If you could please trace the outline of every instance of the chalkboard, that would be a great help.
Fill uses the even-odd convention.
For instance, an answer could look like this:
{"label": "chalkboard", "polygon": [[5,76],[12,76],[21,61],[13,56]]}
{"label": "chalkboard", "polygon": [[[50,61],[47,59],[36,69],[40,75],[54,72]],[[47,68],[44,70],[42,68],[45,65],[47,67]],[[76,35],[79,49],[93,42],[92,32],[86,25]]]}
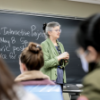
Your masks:
{"label": "chalkboard", "polygon": [[0,14],[0,50],[1,56],[5,61],[8,65],[10,69],[14,74],[16,77],[19,73],[20,75],[19,64],[19,59],[18,59],[21,52],[28,44],[28,43],[33,41],[34,42],[40,43],[45,40],[45,39],[42,28],[43,23],[47,23],[51,21],[55,21],[60,23],[61,25],[62,32],[59,41],[62,42],[65,48],[65,50],[69,52],[70,56],[70,60],[68,66],[66,66],[66,69],[67,83],[81,83],[81,81],[85,73],[82,68],[81,65],[80,59],[76,56],[75,52],[76,46],[75,42],[73,38],[74,38],[75,32],[79,23],[81,22],[81,19],[72,18],[68,17],[53,16],[34,14],[22,13],[5,11],[1,11]]}

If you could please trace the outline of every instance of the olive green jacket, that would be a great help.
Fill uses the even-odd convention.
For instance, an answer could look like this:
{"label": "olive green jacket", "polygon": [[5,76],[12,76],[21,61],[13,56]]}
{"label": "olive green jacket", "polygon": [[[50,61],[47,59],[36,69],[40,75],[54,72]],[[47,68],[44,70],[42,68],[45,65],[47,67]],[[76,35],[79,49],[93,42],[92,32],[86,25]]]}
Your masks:
{"label": "olive green jacket", "polygon": [[[90,73],[85,77],[83,81],[83,87],[84,85],[83,90],[82,96],[83,95],[89,99],[87,100],[100,100],[100,65],[99,63],[95,70]],[[81,100],[80,98],[79,100]]]}
{"label": "olive green jacket", "polygon": [[[59,57],[59,54],[52,42],[48,37],[44,42],[41,43],[42,49],[44,56],[44,65],[41,69],[42,72],[50,77],[51,80],[56,80],[57,78],[57,68],[59,64],[59,62],[57,58],[58,55]],[[65,84],[66,82],[66,78],[65,67],[68,63],[69,62],[65,63],[65,61],[63,61],[64,72],[63,79]],[[62,53],[65,51],[63,45],[59,42],[58,42]]]}

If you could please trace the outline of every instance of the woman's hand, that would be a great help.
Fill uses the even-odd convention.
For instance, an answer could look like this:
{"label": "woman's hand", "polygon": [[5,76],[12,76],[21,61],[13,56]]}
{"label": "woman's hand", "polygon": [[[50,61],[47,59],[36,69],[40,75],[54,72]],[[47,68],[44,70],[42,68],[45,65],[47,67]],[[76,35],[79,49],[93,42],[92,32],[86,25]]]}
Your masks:
{"label": "woman's hand", "polygon": [[61,54],[57,57],[58,61],[60,61],[62,59],[69,59],[69,53],[67,52],[65,52]]}
{"label": "woman's hand", "polygon": [[67,63],[69,58],[69,52],[68,55],[64,60],[65,60],[65,63]]}

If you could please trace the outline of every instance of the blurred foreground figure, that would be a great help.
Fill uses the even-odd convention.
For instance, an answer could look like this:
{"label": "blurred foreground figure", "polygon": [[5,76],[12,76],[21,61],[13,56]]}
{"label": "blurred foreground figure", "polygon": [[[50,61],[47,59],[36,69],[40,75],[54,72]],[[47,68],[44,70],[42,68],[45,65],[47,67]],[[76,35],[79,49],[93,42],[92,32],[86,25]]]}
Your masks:
{"label": "blurred foreground figure", "polygon": [[2,59],[0,57],[0,100],[40,100],[36,98],[38,97],[33,96],[35,95],[29,94],[27,91],[26,93],[24,89],[23,91],[23,88],[21,86],[14,82],[14,79],[11,73],[10,73]]}
{"label": "blurred foreground figure", "polygon": [[87,66],[89,70],[88,75],[87,74],[83,81],[83,92],[79,98],[77,99],[80,100],[100,100],[100,14],[96,14],[92,16],[83,21],[79,27],[76,38],[77,40],[78,46],[79,44],[79,49],[77,51],[79,58],[80,56],[81,62],[84,58],[84,61],[85,64],[82,65],[88,65],[89,63],[89,67]]}

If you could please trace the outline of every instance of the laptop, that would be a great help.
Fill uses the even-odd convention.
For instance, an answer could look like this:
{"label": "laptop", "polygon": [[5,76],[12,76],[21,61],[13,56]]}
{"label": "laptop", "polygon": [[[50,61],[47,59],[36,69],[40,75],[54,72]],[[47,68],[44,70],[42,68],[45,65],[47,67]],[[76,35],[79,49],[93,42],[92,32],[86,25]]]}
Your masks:
{"label": "laptop", "polygon": [[33,85],[35,86],[31,85],[33,86],[24,86],[25,89],[29,92],[34,94],[42,100],[63,100],[63,97],[61,87],[58,85]]}
{"label": "laptop", "polygon": [[80,90],[78,86],[73,84],[66,84],[64,87],[64,89],[69,90]]}

